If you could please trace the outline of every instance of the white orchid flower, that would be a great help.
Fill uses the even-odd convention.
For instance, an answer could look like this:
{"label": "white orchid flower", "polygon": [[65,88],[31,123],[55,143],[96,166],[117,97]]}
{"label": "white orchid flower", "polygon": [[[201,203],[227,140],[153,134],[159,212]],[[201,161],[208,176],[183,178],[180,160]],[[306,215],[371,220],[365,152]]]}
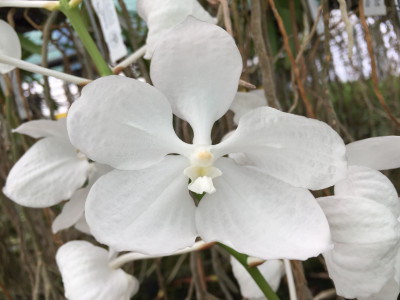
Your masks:
{"label": "white orchid flower", "polygon": [[41,120],[30,121],[21,125],[13,131],[22,134],[28,135],[34,138],[42,138],[33,145],[17,162],[11,170],[7,178],[3,192],[8,198],[21,205],[31,207],[48,207],[70,198],[76,190],[80,188],[85,182],[90,168],[90,165],[86,157],[77,151],[71,144],[69,140],[66,128],[66,119],[60,119],[59,121]]}
{"label": "white orchid flower", "polygon": [[334,249],[324,254],[330,277],[333,279],[338,295],[348,298],[352,298],[376,300],[380,299],[391,300],[397,299],[400,289],[400,261],[399,257],[400,243],[400,201],[395,188],[388,178],[372,168],[387,169],[400,167],[400,137],[393,136],[366,139],[352,143],[346,146],[350,165],[347,177],[335,185],[335,196],[318,198],[317,199],[326,215],[331,228]]}
{"label": "white orchid flower", "polygon": [[88,183],[86,187],[79,189],[75,191],[71,198],[64,206],[61,213],[55,218],[52,225],[52,230],[54,234],[61,230],[66,229],[77,224],[78,224],[77,229],[85,233],[89,233],[87,229],[88,227],[84,225],[86,223],[84,215],[85,201],[86,203],[87,196],[90,190],[93,185],[99,178],[112,170],[109,166],[97,163],[93,163],[90,172],[88,176]]}
{"label": "white orchid flower", "polygon": [[137,293],[139,286],[137,279],[126,273],[120,268],[115,269],[110,266],[109,252],[102,248],[93,245],[85,241],[72,241],[65,244],[59,248],[56,257],[57,264],[61,273],[64,285],[65,293],[65,297],[70,300],[111,300],[129,300],[133,295]]}
{"label": "white orchid flower", "polygon": [[162,39],[168,31],[178,24],[182,22],[190,15],[202,21],[215,24],[218,20],[210,16],[210,14],[199,4],[197,0],[137,0],[137,10],[139,15],[146,21],[148,28],[148,33],[146,41],[146,53],[144,58],[151,59],[155,48],[158,41]]}
{"label": "white orchid flower", "polygon": [[[17,34],[13,28],[6,22],[0,19],[0,55],[6,55],[16,59],[21,59],[21,45]],[[0,73],[4,74],[12,71],[16,67],[6,64],[0,63]]]}
{"label": "white orchid flower", "polygon": [[[251,300],[263,300],[267,299],[264,294],[247,271],[235,258],[231,256],[231,260],[232,271],[235,277],[239,284],[240,290],[242,296]],[[257,267],[265,279],[269,284],[273,291],[277,291],[279,287],[282,276],[285,274],[283,262],[280,260],[269,260]]]}
{"label": "white orchid flower", "polygon": [[[242,66],[240,54],[232,38],[221,28],[189,17],[185,22],[175,27],[159,45],[153,56],[150,72],[155,87],[136,80],[117,76],[110,76],[96,80],[83,88],[81,97],[72,105],[68,115],[67,126],[72,143],[93,160],[110,165],[117,169],[100,178],[91,189],[85,208],[87,221],[95,238],[119,251],[127,250],[157,255],[168,254],[193,244],[198,235],[206,242],[219,241],[243,253],[266,259],[280,258],[307,259],[331,248],[329,228],[322,211],[307,188],[320,189],[332,185],[344,176],[346,168],[345,147],[340,137],[324,122],[284,113],[268,107],[257,108],[241,118],[238,128],[228,140],[212,146],[210,136],[213,123],[227,112],[235,95]],[[189,122],[194,132],[194,144],[186,144],[177,137],[172,126],[172,113]],[[244,152],[255,162],[255,166],[239,166],[231,159],[222,156],[236,152]],[[197,208],[187,189],[199,194],[206,193]]]}

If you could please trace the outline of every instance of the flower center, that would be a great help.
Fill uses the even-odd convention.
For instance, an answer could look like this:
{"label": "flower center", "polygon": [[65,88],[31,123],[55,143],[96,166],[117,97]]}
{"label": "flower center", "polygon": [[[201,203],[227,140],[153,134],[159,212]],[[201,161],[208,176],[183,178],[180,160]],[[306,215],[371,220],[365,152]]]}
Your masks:
{"label": "flower center", "polygon": [[198,194],[202,194],[205,192],[211,194],[216,191],[212,179],[222,175],[222,172],[217,168],[213,167],[214,160],[214,155],[210,151],[209,147],[198,147],[192,154],[190,157],[191,166],[186,168],[184,171],[184,175],[185,175],[191,179],[191,183],[189,184],[188,189]]}

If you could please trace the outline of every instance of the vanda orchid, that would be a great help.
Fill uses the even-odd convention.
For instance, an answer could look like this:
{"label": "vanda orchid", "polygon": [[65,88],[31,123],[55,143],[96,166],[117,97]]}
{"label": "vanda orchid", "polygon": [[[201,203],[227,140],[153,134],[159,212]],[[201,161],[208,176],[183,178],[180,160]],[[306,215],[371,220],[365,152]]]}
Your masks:
{"label": "vanda orchid", "polygon": [[334,196],[318,198],[319,203],[327,216],[331,229],[334,248],[324,254],[329,274],[334,282],[338,295],[348,298],[353,298],[373,300],[396,300],[400,291],[400,199],[395,188],[388,178],[375,169],[385,170],[400,167],[400,136],[388,136],[367,139],[347,144],[347,154],[350,166],[346,178],[336,184]]}
{"label": "vanda orchid", "polygon": [[76,190],[80,188],[84,184],[91,169],[91,165],[85,156],[78,152],[71,144],[69,140],[66,128],[66,119],[61,119],[57,121],[43,120],[37,120],[28,122],[21,125],[13,131],[18,133],[28,135],[34,138],[41,138],[18,160],[9,173],[3,193],[12,200],[21,205],[31,207],[48,207],[70,198]]}
{"label": "vanda orchid", "polygon": [[[332,185],[344,177],[347,166],[343,141],[328,125],[319,121],[284,113],[268,107],[257,108],[241,118],[237,129],[229,139],[212,146],[210,137],[213,123],[227,111],[233,101],[242,69],[242,60],[233,39],[221,28],[189,17],[171,31],[159,44],[153,55],[150,71],[154,87],[137,80],[114,76],[98,79],[84,87],[81,97],[72,105],[68,115],[67,125],[72,144],[93,160],[110,165],[117,169],[100,178],[91,189],[86,204],[86,217],[92,233],[98,241],[120,251],[130,250],[155,255],[168,254],[193,244],[198,235],[206,242],[219,241],[241,252],[265,259],[280,258],[307,259],[331,248],[329,228],[325,216],[308,189],[321,189]],[[189,122],[194,132],[193,144],[185,143],[177,137],[172,126],[172,113]],[[240,166],[224,154],[243,152],[250,157],[254,166]],[[189,194],[189,190],[204,196],[197,206]]]}

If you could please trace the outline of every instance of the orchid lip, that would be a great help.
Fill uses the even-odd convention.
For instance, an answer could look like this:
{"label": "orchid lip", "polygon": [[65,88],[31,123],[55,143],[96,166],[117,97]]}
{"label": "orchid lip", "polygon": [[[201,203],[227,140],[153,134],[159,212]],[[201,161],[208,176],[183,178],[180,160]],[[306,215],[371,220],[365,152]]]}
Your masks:
{"label": "orchid lip", "polygon": [[215,160],[214,156],[210,150],[211,146],[198,146],[195,150],[190,156],[190,162],[191,166],[187,167],[184,171],[184,175],[191,179],[191,182],[188,187],[190,190],[198,194],[201,194],[205,192],[211,194],[215,192],[216,190],[213,184],[212,178],[213,179],[222,175],[222,172],[217,168],[213,166]]}

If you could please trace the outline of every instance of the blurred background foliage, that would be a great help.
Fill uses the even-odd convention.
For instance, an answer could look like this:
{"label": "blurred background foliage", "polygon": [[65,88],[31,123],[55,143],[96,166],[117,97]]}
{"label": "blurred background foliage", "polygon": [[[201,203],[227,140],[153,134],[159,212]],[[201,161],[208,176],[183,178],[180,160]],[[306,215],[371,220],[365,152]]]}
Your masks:
{"label": "blurred background foliage", "polygon": [[[394,0],[380,1],[386,5],[386,14],[378,16],[364,16],[362,1],[345,0],[349,22],[344,22],[337,1],[291,0],[282,1],[260,0],[201,0],[201,4],[214,16],[218,17],[218,23],[232,34],[242,55],[244,68],[242,78],[246,83],[238,88],[242,91],[250,91],[252,85],[263,90],[270,106],[279,107],[284,111],[316,118],[329,124],[348,142],[374,136],[400,135],[400,82],[400,31],[399,20],[400,8]],[[62,205],[44,209],[22,208],[0,195],[0,299],[63,299],[63,287],[55,261],[55,254],[59,245],[69,240],[85,239],[95,243],[93,239],[72,228],[55,235],[51,231],[52,220],[60,212]],[[216,246],[208,250],[181,256],[131,263],[124,268],[141,280],[140,292],[134,299],[241,299],[237,284],[232,274],[227,255]],[[28,120],[63,117],[82,87],[39,75],[16,70],[0,78],[0,186],[4,186],[7,175],[12,165],[34,142],[31,138],[11,133],[11,129]],[[9,22],[19,34],[23,49],[23,58],[28,61],[90,79],[98,78],[97,71],[69,23],[61,13],[35,9],[0,8],[0,18]],[[319,257],[303,262],[292,262],[299,299],[339,299],[327,274],[323,260]],[[126,45],[132,53],[145,43],[147,31],[146,25],[137,14],[133,0],[115,1]],[[104,57],[108,60],[109,54],[90,0],[83,0],[81,8],[81,15]],[[149,61],[140,60],[123,71],[124,75],[149,82]],[[233,129],[232,111],[215,123],[212,140],[217,143],[224,134]],[[178,135],[190,143],[192,134],[187,122],[175,119],[174,123]],[[400,186],[400,171],[385,172],[399,190]],[[285,277],[278,292],[282,299],[288,299]],[[326,190],[314,194],[320,196],[333,192]],[[345,29],[352,25],[350,38]],[[350,57],[348,53],[349,42],[352,46]]]}

